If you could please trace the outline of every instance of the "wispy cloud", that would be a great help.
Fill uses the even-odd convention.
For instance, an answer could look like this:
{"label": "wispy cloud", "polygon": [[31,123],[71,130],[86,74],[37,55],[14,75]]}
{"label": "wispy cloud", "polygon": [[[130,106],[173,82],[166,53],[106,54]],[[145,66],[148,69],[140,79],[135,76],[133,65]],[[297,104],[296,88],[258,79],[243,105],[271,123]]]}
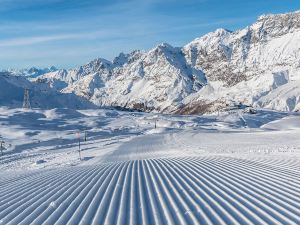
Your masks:
{"label": "wispy cloud", "polygon": [[[81,62],[85,62],[93,57],[102,57],[110,59],[122,51],[130,51],[134,49],[149,49],[161,42],[168,42],[174,45],[183,45],[200,36],[217,28],[222,27],[233,30],[241,28],[254,22],[256,16],[274,1],[270,0],[262,1],[258,0],[250,1],[228,0],[226,4],[220,0],[188,0],[182,1],[172,0],[51,0],[0,0],[0,69],[9,66],[29,66],[53,63],[58,66],[73,66]],[[291,4],[295,0],[286,0],[285,3],[278,3],[278,9],[287,11],[288,6],[292,8]],[[300,1],[297,6],[295,2],[293,7],[300,8]],[[286,9],[280,9],[285,5]],[[249,8],[253,5],[255,9]]]}
{"label": "wispy cloud", "polygon": [[[232,19],[216,21],[201,23],[190,22],[187,24],[183,24],[175,26],[170,26],[166,27],[164,26],[156,25],[155,29],[152,28],[147,30],[145,27],[151,27],[152,23],[143,23],[142,27],[136,26],[129,26],[117,29],[113,28],[103,28],[98,31],[87,31],[71,33],[58,33],[54,35],[49,35],[39,36],[41,35],[28,36],[17,38],[0,39],[0,47],[26,46],[46,43],[58,41],[71,40],[85,40],[92,39],[96,40],[107,39],[114,39],[118,38],[123,39],[129,38],[133,36],[138,37],[142,37],[146,35],[157,35],[163,33],[177,32],[195,28],[199,28],[208,27],[215,25],[223,25],[227,23],[231,23],[241,19],[238,18],[236,19]],[[57,27],[48,26],[48,28],[43,25],[40,25],[40,28],[44,29],[55,30]],[[14,30],[14,27],[9,27]],[[141,28],[144,31],[140,32]]]}
{"label": "wispy cloud", "polygon": [[59,40],[63,40],[75,38],[77,37],[75,36],[71,34],[72,35],[63,35],[45,36],[36,36],[30,37],[18,38],[2,40],[0,38],[0,47],[23,46],[26,45],[32,45],[47,42],[55,41]]}

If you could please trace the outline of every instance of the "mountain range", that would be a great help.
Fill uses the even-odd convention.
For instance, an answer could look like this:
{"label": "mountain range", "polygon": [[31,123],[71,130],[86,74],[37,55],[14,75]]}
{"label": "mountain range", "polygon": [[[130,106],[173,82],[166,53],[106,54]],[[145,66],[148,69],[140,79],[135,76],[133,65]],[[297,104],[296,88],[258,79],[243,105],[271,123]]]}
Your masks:
{"label": "mountain range", "polygon": [[11,69],[3,70],[0,72],[8,73],[15,76],[24,76],[28,78],[35,78],[46,73],[53,72],[57,71],[58,69],[56,67],[52,66],[48,68],[41,68],[33,67],[26,69]]}
{"label": "mountain range", "polygon": [[[38,100],[38,92],[42,90],[52,94],[53,98],[63,98],[72,96],[72,101],[67,100],[69,106],[73,102],[82,107],[95,106],[104,106],[152,112],[188,114],[202,114],[223,110],[227,107],[240,104],[284,111],[300,111],[300,10],[292,13],[264,15],[259,17],[255,23],[243,29],[234,32],[224,29],[219,29],[194,40],[183,47],[174,47],[166,43],[161,44],[148,51],[141,51],[137,50],[127,54],[122,53],[111,61],[99,58],[77,68],[68,70],[58,70],[54,67],[44,70],[37,69],[23,72],[8,71],[1,73],[6,75],[6,81],[10,75],[22,75],[22,79],[30,79],[30,84],[33,91],[32,95]],[[56,106],[54,102],[53,105],[42,104],[48,107]]]}

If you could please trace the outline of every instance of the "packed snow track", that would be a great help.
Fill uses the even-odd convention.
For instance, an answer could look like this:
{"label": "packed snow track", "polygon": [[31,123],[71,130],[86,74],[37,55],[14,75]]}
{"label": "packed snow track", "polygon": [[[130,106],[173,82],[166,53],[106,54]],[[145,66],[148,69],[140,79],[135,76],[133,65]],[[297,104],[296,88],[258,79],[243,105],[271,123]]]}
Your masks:
{"label": "packed snow track", "polygon": [[300,224],[300,164],[298,158],[258,157],[212,156],[202,157],[190,157],[135,160],[94,165],[63,168],[12,174],[0,177],[0,224],[23,224],[21,225],[32,224],[38,225],[43,224],[111,224],[208,224],[269,224]]}

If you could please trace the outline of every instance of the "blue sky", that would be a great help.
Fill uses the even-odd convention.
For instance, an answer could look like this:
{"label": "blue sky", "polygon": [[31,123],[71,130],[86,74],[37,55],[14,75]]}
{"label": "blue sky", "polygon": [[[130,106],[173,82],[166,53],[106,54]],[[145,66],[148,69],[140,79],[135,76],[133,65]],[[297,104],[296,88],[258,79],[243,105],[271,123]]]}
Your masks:
{"label": "blue sky", "polygon": [[260,14],[281,13],[300,10],[300,1],[292,0],[253,0],[249,1],[239,0],[135,0],[0,0],[0,69],[13,68],[25,68],[33,66],[44,67],[52,65],[62,68],[69,68],[81,65],[95,58],[100,57],[111,60],[121,52],[129,52],[135,49],[143,49],[147,50],[162,42],[167,42],[174,46],[181,46],[206,33],[222,27],[231,30],[237,30],[253,23]]}

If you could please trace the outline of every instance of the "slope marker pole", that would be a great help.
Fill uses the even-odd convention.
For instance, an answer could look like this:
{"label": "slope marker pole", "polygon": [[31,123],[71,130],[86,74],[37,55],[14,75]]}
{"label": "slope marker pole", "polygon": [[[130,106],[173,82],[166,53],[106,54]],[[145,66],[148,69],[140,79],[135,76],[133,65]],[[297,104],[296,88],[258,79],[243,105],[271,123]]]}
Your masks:
{"label": "slope marker pole", "polygon": [[78,144],[78,150],[80,162],[82,160],[81,155],[81,149],[80,136],[80,132],[77,132]]}
{"label": "slope marker pole", "polygon": [[3,156],[3,144],[5,143],[2,139],[0,142],[1,156]]}

